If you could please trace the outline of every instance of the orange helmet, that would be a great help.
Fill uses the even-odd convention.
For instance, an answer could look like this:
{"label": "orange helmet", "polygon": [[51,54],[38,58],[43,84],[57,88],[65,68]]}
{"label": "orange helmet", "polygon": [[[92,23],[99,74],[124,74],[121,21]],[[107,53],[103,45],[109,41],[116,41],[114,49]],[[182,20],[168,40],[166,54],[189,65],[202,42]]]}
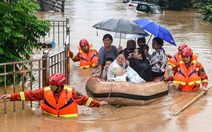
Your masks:
{"label": "orange helmet", "polygon": [[181,50],[185,48],[188,47],[187,44],[182,44],[178,47],[178,51],[183,51]]}
{"label": "orange helmet", "polygon": [[60,73],[56,73],[51,76],[50,77],[48,81],[50,85],[55,85],[60,86],[65,84],[66,80],[65,75]]}
{"label": "orange helmet", "polygon": [[81,39],[79,43],[80,47],[85,47],[83,46],[89,45],[89,41],[88,43],[87,39]]}
{"label": "orange helmet", "polygon": [[182,48],[181,55],[182,56],[192,56],[193,54],[193,52],[191,48],[187,47],[183,49]]}

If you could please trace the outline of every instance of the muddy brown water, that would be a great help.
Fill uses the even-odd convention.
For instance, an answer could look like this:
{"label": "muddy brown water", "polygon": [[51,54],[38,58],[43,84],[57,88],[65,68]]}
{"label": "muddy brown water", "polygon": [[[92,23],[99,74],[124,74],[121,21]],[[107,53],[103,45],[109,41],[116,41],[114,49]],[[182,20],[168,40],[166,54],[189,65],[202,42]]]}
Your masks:
{"label": "muddy brown water", "polygon": [[[181,108],[201,92],[184,93],[171,89],[167,95],[160,98],[156,101],[146,106],[113,107],[113,109],[108,107],[100,108],[90,108],[83,106],[79,106],[79,118],[67,119],[51,117],[43,115],[39,116],[35,115],[27,106],[24,112],[21,108],[21,102],[16,102],[16,112],[13,112],[12,103],[7,103],[8,114],[3,114],[3,101],[0,102],[1,113],[0,114],[0,131],[10,132],[14,131],[33,132],[41,131],[42,132],[50,131],[73,132],[115,132],[113,131],[123,132],[127,131],[132,132],[150,131],[155,132],[161,131],[166,132],[170,131],[183,132],[196,132],[201,131],[208,132],[212,130],[212,117],[211,113],[212,109],[212,90],[206,95],[177,116],[173,116],[174,113]],[[92,28],[94,24],[102,20],[110,18],[124,18],[132,20],[143,18],[148,18],[155,21],[169,29],[178,45],[185,43],[189,45],[196,53],[199,53],[199,60],[204,66],[209,78],[209,86],[211,86],[212,70],[211,64],[212,60],[212,23],[207,22],[200,20],[200,15],[197,10],[170,11],[166,11],[162,14],[154,14],[136,13],[133,8],[129,8],[119,0],[109,0],[105,1],[101,0],[70,0],[72,1],[66,1],[65,13],[38,13],[37,15],[42,18],[53,20],[65,20],[66,17],[69,17],[71,30],[71,44],[70,49],[75,53],[77,53],[77,47],[80,39],[85,38],[89,40],[97,50],[103,45],[102,40],[102,36],[106,33],[110,33],[113,35],[115,33],[98,30],[98,37],[96,29]],[[75,63],[71,61],[71,83],[76,89],[78,91],[86,94],[85,87],[86,80],[89,78],[90,74],[95,69],[89,69],[83,70],[79,69],[79,63]],[[164,48],[166,52],[173,55],[177,51],[177,47],[171,45],[165,42]],[[114,38],[113,44],[118,46],[119,40],[118,38]],[[126,40],[122,38],[121,45],[125,48]],[[32,56],[35,58],[40,56],[41,51],[36,51],[36,55]],[[56,47],[50,51],[57,51],[60,47]],[[12,92],[11,87],[7,86],[8,92]],[[3,89],[0,89],[0,94],[3,95]],[[151,39],[149,43],[151,50]]]}

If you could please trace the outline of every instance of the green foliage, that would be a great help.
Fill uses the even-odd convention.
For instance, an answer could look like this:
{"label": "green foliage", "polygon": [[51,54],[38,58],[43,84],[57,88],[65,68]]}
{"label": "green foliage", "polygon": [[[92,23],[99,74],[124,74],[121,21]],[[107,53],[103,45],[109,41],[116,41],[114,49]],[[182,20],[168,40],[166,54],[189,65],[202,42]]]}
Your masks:
{"label": "green foliage", "polygon": [[[1,17],[0,25],[0,35],[1,33],[0,42],[0,63],[7,62],[24,60],[28,60],[33,53],[33,49],[38,49],[40,48],[37,43],[37,38],[40,36],[45,36],[46,34],[50,29],[50,21],[44,20],[40,20],[34,15],[40,7],[36,2],[36,0],[10,0],[12,1],[1,0],[0,5],[0,19]],[[3,67],[0,67],[0,72],[3,73]],[[8,70],[12,70],[12,67],[7,67]],[[2,81],[2,77],[0,80]]]}
{"label": "green foliage", "polygon": [[201,8],[201,11],[200,12],[202,16],[201,16],[203,20],[206,20],[211,22],[212,20],[212,1],[210,0],[196,0],[196,4],[195,2],[194,7]]}

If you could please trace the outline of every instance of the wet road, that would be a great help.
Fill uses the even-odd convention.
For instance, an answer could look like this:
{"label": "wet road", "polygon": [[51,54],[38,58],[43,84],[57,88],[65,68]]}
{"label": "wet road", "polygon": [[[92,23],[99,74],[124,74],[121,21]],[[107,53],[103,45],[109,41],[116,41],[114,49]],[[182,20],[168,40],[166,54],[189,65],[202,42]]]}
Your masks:
{"label": "wet road", "polygon": [[[67,119],[55,118],[47,116],[36,116],[29,108],[22,112],[19,108],[14,114],[12,111],[12,106],[8,106],[9,113],[5,115],[1,112],[0,116],[0,130],[8,132],[15,131],[27,131],[35,132],[39,131],[43,132],[50,131],[65,131],[100,132],[115,132],[113,131],[123,132],[127,131],[132,132],[136,132],[147,131],[156,132],[160,131],[167,132],[171,131],[175,132],[196,132],[201,131],[208,132],[212,130],[212,117],[211,113],[212,109],[212,91],[209,91],[209,93],[177,116],[172,115],[196,96],[201,91],[194,93],[183,93],[171,89],[168,95],[163,97],[147,106],[127,107],[122,107],[111,109],[109,107],[101,108],[93,108],[93,109],[82,106],[79,107],[79,117],[75,119]],[[52,20],[63,20],[68,16],[70,20],[71,34],[71,50],[76,54],[79,40],[85,38],[89,40],[97,50],[103,45],[102,40],[102,36],[109,32],[104,31],[98,30],[98,37],[96,34],[96,29],[92,28],[94,24],[102,20],[110,18],[124,18],[132,20],[143,18],[148,18],[153,20],[164,26],[170,30],[178,46],[179,44],[185,43],[200,55],[198,60],[202,63],[205,68],[209,78],[209,86],[211,86],[212,70],[211,64],[212,60],[212,23],[206,22],[199,19],[200,15],[197,10],[175,11],[166,11],[162,14],[153,14],[137,13],[132,9],[130,9],[122,3],[122,0],[109,0],[105,1],[101,0],[71,0],[66,2],[65,13],[39,13],[37,16]],[[90,74],[95,69],[89,69],[83,70],[79,69],[79,63],[71,63],[71,84],[79,91],[85,94],[85,84]],[[173,54],[177,51],[177,47],[165,43],[164,48],[168,54]],[[118,46],[119,39],[114,38],[114,45]],[[122,46],[125,47],[126,40],[122,39]],[[17,103],[16,107],[20,107],[21,103]],[[51,50],[57,51],[57,48]],[[1,95],[4,91],[0,91]],[[1,101],[1,109],[3,103]]]}

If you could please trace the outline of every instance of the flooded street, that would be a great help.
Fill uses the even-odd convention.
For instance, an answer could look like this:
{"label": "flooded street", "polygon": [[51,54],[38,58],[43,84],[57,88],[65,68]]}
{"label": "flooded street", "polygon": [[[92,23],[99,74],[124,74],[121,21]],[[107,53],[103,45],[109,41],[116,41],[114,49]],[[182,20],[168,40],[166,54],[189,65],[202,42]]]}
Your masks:
{"label": "flooded street", "polygon": [[[200,93],[201,91],[190,93],[185,93],[170,89],[168,95],[161,97],[156,101],[146,106],[113,107],[95,108],[90,108],[83,106],[79,106],[79,114],[78,118],[70,119],[56,118],[43,115],[39,116],[35,115],[32,110],[27,108],[23,111],[21,109],[21,102],[17,102],[16,105],[18,108],[16,112],[13,112],[12,103],[8,103],[8,113],[3,115],[3,101],[0,102],[1,111],[0,116],[0,130],[6,132],[23,132],[44,132],[48,131],[75,132],[138,132],[146,131],[157,132],[200,132],[198,131],[209,132],[212,130],[212,117],[211,113],[212,109],[212,90],[210,91],[198,101],[189,107],[177,116],[172,115],[180,109]],[[155,14],[137,13],[121,2],[124,0],[66,0],[65,13],[37,13],[38,17],[53,20],[65,20],[67,16],[70,20],[71,40],[70,48],[76,55],[77,51],[77,47],[80,39],[85,38],[98,50],[103,46],[102,38],[105,33],[109,33],[114,36],[114,32],[108,32],[96,29],[91,26],[105,19],[114,18],[123,18],[131,20],[135,20],[141,18],[148,18],[166,27],[172,34],[177,45],[184,43],[193,49],[194,52],[199,54],[198,62],[201,62],[204,67],[209,78],[209,87],[212,86],[212,69],[211,65],[212,61],[212,23],[203,21],[200,19],[200,15],[197,10],[173,11],[166,11],[162,14]],[[73,85],[77,91],[86,94],[85,87],[86,82],[90,75],[95,69],[79,69],[79,63],[75,63],[71,60],[71,85]],[[172,55],[176,53],[177,47],[171,45],[165,42],[164,47],[167,53]],[[118,46],[119,42],[119,38],[114,38],[113,45]],[[127,40],[122,39],[120,43],[124,48]],[[58,51],[58,47],[55,47],[51,52]],[[150,50],[152,50],[151,46],[152,40],[149,41]],[[0,89],[0,94],[3,95],[3,89]],[[12,90],[8,87],[8,92],[12,92]]]}

